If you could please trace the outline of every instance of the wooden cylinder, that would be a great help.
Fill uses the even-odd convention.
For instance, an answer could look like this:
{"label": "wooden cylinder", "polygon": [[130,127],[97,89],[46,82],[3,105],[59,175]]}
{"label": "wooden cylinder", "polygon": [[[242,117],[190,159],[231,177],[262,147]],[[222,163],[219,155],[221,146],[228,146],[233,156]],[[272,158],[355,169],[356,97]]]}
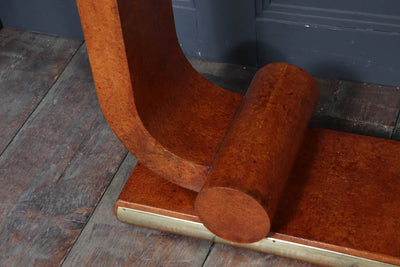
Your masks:
{"label": "wooden cylinder", "polygon": [[266,66],[258,71],[251,84],[242,102],[237,114],[215,159],[204,186],[198,195],[195,204],[195,209],[202,223],[212,232],[218,236],[227,240],[240,243],[250,243],[260,240],[268,234],[271,223],[287,180],[305,135],[319,96],[318,86],[313,77],[303,70],[293,65],[282,63],[275,63]]}

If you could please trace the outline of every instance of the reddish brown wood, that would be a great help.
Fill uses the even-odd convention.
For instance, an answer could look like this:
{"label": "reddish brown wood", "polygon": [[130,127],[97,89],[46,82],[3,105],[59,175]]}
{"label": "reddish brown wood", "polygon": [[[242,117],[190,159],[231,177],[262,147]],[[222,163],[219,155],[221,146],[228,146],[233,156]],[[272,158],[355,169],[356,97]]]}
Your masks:
{"label": "reddish brown wood", "polygon": [[[334,131],[313,128],[307,135],[304,144],[299,153],[299,158],[289,178],[272,224],[270,236],[297,243],[397,265],[400,265],[400,240],[397,233],[400,228],[400,210],[398,206],[400,202],[400,159],[392,155],[400,155],[400,142]],[[147,172],[144,180],[140,170],[136,174],[131,176],[116,205],[171,216],[171,211],[177,211],[173,217],[196,221],[196,213],[193,206],[189,210],[187,205],[193,205],[194,197],[191,192],[164,181],[158,176]],[[159,184],[161,188],[146,198],[143,193],[154,189]],[[182,214],[183,205],[188,214]]]}
{"label": "reddish brown wood", "polygon": [[[219,236],[238,242],[251,242],[262,238],[268,231],[273,217],[272,229],[277,236],[293,238],[298,242],[322,248],[333,248],[388,262],[395,262],[390,256],[399,257],[397,249],[400,245],[393,237],[393,229],[399,229],[400,213],[395,205],[400,202],[399,160],[390,156],[400,154],[400,144],[373,138],[315,129],[308,135],[281,201],[285,211],[277,207],[284,186],[302,142],[317,96],[315,83],[311,77],[296,67],[281,63],[268,66],[258,73],[235,119],[235,115],[242,100],[240,95],[226,91],[207,81],[194,71],[180,50],[175,34],[170,1],[146,0],[102,0],[96,1],[78,0],[79,7],[100,104],[110,125],[122,142],[145,165],[138,165],[116,205],[197,221],[193,201],[207,179],[204,189],[198,196],[196,207],[202,221]],[[382,241],[370,246],[370,234],[376,234]],[[378,253],[389,255],[380,257]]]}
{"label": "reddish brown wood", "polygon": [[183,188],[164,179],[150,170],[145,166],[139,162],[134,169],[130,177],[130,182],[126,184],[117,201],[115,208],[115,212],[118,207],[124,207],[151,212],[155,212],[162,215],[199,222],[198,217],[193,212],[193,208],[196,196],[197,196],[196,192]]}
{"label": "reddish brown wood", "polygon": [[193,69],[183,54],[177,41],[172,13],[171,1],[141,0],[101,0],[97,1],[77,0],[99,100],[105,117],[113,130],[125,146],[146,166],[163,177],[189,189],[200,191],[210,166],[241,101],[242,96],[222,89],[206,80]]}
{"label": "reddish brown wood", "polygon": [[346,247],[384,254],[400,258],[400,240],[398,232],[400,228],[400,157],[400,142],[321,129],[312,129],[304,143],[290,178],[290,182],[284,193],[272,226],[272,231],[299,238]]}
{"label": "reddish brown wood", "polygon": [[283,190],[303,140],[319,96],[318,87],[314,79],[308,73],[293,65],[280,63],[269,65],[261,69],[255,77],[243,100],[237,115],[217,156],[203,188],[197,198],[195,206],[197,214],[205,226],[218,236],[231,241],[242,243],[249,243],[257,241],[265,237],[270,229],[270,225]]}

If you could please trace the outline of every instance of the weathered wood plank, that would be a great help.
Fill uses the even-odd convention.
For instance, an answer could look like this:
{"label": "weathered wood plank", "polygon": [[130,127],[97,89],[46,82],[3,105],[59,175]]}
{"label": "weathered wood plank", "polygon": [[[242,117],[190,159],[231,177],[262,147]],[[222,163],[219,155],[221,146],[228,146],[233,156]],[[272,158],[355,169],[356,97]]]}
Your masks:
{"label": "weathered wood plank", "polygon": [[296,266],[310,267],[315,265],[294,260],[271,255],[229,246],[221,244],[215,244],[205,262],[204,266],[270,266],[279,266],[283,267]]}
{"label": "weathered wood plank", "polygon": [[204,77],[219,86],[225,89],[244,95],[246,92],[251,82],[253,77],[257,71],[257,68],[249,66],[242,66],[233,64],[221,63],[206,61],[201,60],[196,58],[190,58],[189,60],[192,66]]}
{"label": "weathered wood plank", "polygon": [[[312,120],[313,126],[385,138],[391,138],[392,134],[394,139],[400,140],[400,121],[395,128],[398,111],[400,108],[400,88],[339,80],[322,78],[316,78],[320,88],[320,99]],[[226,89],[239,93],[244,94],[256,70],[254,67],[246,67],[235,65],[203,61],[196,59],[191,59],[190,61],[194,68],[209,80]]]}
{"label": "weathered wood plank", "polygon": [[392,139],[399,141],[400,141],[400,123],[397,123],[397,125],[394,132],[393,131]]}
{"label": "weathered wood plank", "polygon": [[[81,47],[52,88],[0,157],[0,266],[53,266],[60,262],[87,221],[90,215],[127,152],[111,131],[105,121],[98,104],[85,47]],[[36,65],[30,65],[29,69],[34,72]],[[20,90],[31,90],[28,86]]]}
{"label": "weathered wood plank", "polygon": [[71,57],[76,51],[81,44],[81,41],[10,29],[5,28],[0,31],[0,141],[0,154],[11,140],[50,88]]}
{"label": "weathered wood plank", "polygon": [[[400,106],[399,109],[397,117],[396,125],[392,135],[392,139],[400,141]],[[400,92],[400,87],[398,87],[397,88]]]}
{"label": "weathered wood plank", "polygon": [[399,88],[386,86],[328,79],[317,79],[320,87],[320,101],[312,120],[313,126],[379,137],[386,138],[390,138],[394,130],[398,113],[400,106],[400,92]]}
{"label": "weathered wood plank", "polygon": [[161,232],[125,224],[118,222],[113,212],[113,208],[120,193],[136,162],[135,158],[130,154],[123,163],[101,201],[94,212],[91,218],[63,263],[62,267],[71,266],[185,266],[201,266],[205,259],[211,244],[210,242],[195,239]]}

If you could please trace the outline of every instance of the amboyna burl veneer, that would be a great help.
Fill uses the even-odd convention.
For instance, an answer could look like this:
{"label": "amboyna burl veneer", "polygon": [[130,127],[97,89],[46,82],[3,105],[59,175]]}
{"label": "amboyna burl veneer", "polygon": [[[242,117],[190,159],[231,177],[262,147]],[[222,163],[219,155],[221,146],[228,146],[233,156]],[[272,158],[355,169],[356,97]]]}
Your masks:
{"label": "amboyna burl veneer", "polygon": [[245,247],[266,252],[328,265],[351,265],[400,264],[400,239],[398,233],[400,225],[400,156],[400,142],[308,127],[309,122],[318,100],[318,86],[310,75],[296,66],[283,63],[276,63],[265,66],[256,74],[245,96],[222,89],[205,79],[194,70],[184,56],[177,41],[170,0],[77,0],[98,96],[103,112],[110,126],[121,141],[140,160],[116,203],[116,216],[124,222]]}

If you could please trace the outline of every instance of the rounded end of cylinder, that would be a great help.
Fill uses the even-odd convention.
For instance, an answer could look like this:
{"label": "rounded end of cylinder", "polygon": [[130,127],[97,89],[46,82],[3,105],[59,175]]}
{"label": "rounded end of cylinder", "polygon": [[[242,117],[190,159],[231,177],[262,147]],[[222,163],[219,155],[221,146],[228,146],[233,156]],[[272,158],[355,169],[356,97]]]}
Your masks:
{"label": "rounded end of cylinder", "polygon": [[263,239],[269,232],[271,223],[268,214],[258,201],[245,193],[232,189],[223,187],[207,188],[200,192],[197,197],[195,204],[195,210],[201,221],[212,233],[226,240],[239,243],[252,243]]}

